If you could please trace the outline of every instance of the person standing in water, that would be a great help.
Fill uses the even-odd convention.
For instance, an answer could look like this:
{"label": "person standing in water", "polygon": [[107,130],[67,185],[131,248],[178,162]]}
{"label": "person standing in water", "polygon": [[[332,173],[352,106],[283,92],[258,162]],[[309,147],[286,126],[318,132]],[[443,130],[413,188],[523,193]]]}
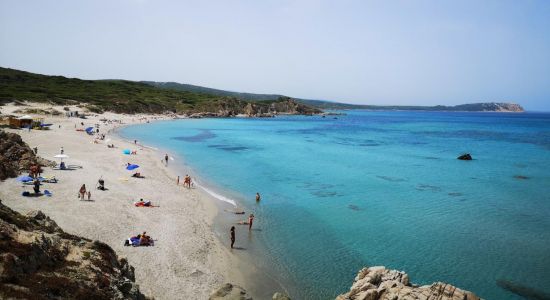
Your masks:
{"label": "person standing in water", "polygon": [[259,193],[257,191],[256,196],[256,202],[259,202],[261,199],[261,197]]}
{"label": "person standing in water", "polygon": [[230,234],[231,246],[232,250],[234,248],[235,236],[235,228],[233,225],[230,230]]}
{"label": "person standing in water", "polygon": [[254,217],[254,215],[252,214],[250,214],[248,220],[249,230],[250,232],[253,223]]}

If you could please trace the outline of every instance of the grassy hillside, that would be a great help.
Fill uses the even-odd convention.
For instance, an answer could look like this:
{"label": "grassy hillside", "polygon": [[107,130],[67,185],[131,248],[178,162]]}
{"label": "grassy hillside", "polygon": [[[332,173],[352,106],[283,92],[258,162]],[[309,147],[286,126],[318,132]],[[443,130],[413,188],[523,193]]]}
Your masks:
{"label": "grassy hillside", "polygon": [[15,100],[24,101],[51,102],[61,104],[79,102],[89,103],[93,109],[132,113],[137,112],[192,111],[199,103],[203,108],[225,99],[219,96],[182,91],[176,91],[156,88],[143,83],[121,80],[84,80],[59,76],[49,76],[37,74],[6,68],[0,68],[0,103],[10,102]]}
{"label": "grassy hillside", "polygon": [[265,94],[245,93],[228,91],[205,87],[187,84],[178,83],[174,82],[163,82],[145,81],[141,81],[143,83],[160,88],[181,91],[186,91],[198,93],[203,93],[213,95],[221,96],[232,97],[243,100],[254,101],[272,101],[277,100],[282,97],[284,97],[283,95],[273,94]]}
{"label": "grassy hillside", "polygon": [[[179,113],[184,112],[192,113],[197,112],[217,112],[221,109],[229,110],[233,113],[239,113],[249,102],[256,103],[255,101],[245,101],[232,97],[187,91],[182,91],[158,88],[145,83],[122,80],[83,80],[75,78],[68,78],[61,76],[50,76],[37,74],[5,68],[0,68],[0,104],[15,101],[24,101],[47,102],[60,104],[77,103],[87,103],[89,108],[94,111],[112,111],[122,113],[148,112],[159,113],[170,111]],[[277,99],[258,103],[259,106],[265,106],[288,99]]]}

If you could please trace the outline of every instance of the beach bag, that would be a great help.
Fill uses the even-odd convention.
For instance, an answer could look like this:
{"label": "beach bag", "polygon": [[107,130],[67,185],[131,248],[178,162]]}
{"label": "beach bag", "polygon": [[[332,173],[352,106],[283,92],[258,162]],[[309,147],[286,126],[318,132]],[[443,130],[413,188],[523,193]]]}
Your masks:
{"label": "beach bag", "polygon": [[30,197],[30,192],[26,191],[24,191],[23,193],[22,191],[22,196],[28,197],[29,195]]}

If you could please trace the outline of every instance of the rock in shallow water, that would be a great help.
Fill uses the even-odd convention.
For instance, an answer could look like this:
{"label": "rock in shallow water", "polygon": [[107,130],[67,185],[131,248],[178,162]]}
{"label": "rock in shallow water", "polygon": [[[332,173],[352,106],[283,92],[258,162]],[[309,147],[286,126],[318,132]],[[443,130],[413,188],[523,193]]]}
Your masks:
{"label": "rock in shallow water", "polygon": [[457,157],[457,159],[462,160],[472,160],[472,156],[468,153],[467,154],[459,155],[461,156]]}
{"label": "rock in shallow water", "polygon": [[247,293],[245,289],[237,285],[234,285],[230,283],[227,283],[222,286],[216,290],[210,295],[209,300],[253,300]]}

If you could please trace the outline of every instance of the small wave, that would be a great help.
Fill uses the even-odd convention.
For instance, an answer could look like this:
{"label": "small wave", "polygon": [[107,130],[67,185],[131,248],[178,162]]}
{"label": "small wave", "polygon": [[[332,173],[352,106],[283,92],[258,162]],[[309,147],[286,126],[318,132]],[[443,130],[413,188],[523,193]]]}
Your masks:
{"label": "small wave", "polygon": [[230,204],[236,207],[237,205],[235,201],[231,199],[217,193],[201,185],[197,184],[196,185],[210,195],[219,200]]}

